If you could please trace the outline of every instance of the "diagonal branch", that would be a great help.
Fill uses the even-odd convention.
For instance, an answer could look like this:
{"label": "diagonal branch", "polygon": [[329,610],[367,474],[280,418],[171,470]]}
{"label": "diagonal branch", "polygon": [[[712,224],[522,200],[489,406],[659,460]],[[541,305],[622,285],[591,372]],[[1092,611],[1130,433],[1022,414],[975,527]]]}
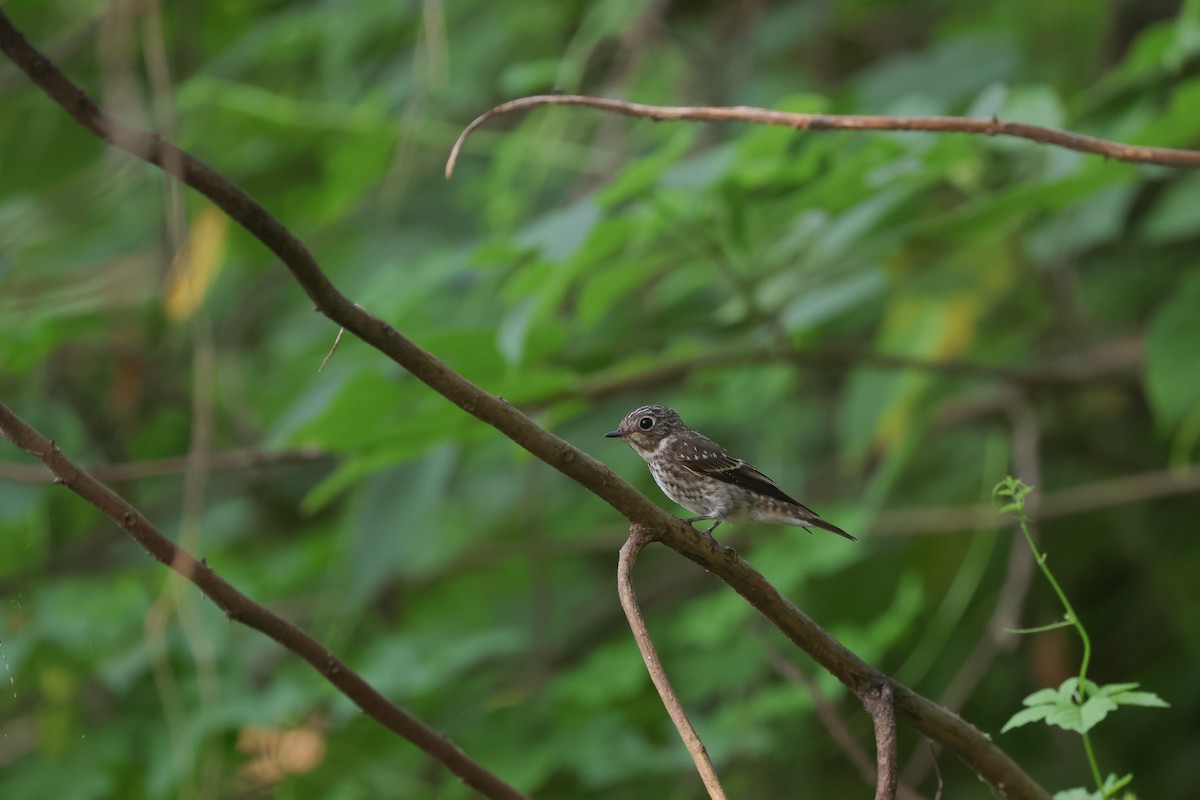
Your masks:
{"label": "diagonal branch", "polygon": [[336,289],[301,242],[254,199],[211,168],[159,136],[125,126],[102,111],[52,63],[34,49],[0,9],[0,49],[48,95],[82,125],[110,144],[156,165],[178,164],[180,179],[211,200],[277,255],[321,313],[362,339],[469,414],[494,427],[518,445],[598,496],[631,522],[652,531],[660,541],[725,581],[808,655],[853,690],[890,683],[898,716],[928,737],[942,744],[993,786],[1002,787],[1007,797],[1049,800],[1049,794],[980,731],[957,716],[866,664],[796,607],[750,565],[656,506],[601,462],[536,424],[505,400],[478,388],[387,323],[358,307]]}
{"label": "diagonal branch", "polygon": [[445,766],[465,783],[487,797],[520,800],[524,796],[470,758],[449,741],[417,719],[390,702],[313,637],[243,594],[223,579],[203,561],[199,560],[164,536],[134,507],[70,461],[53,442],[42,436],[0,402],[0,436],[40,459],[55,476],[55,480],[97,508],[131,536],[155,558],[194,584],[232,620],[263,633],[306,661],[366,714],[412,743]]}
{"label": "diagonal branch", "polygon": [[635,524],[631,526],[630,535],[620,551],[618,566],[618,592],[621,604],[654,686],[691,757],[712,800],[726,800],[726,795],[704,746],[682,706],[667,677],[642,616],[632,584],[631,573],[640,552],[654,538],[647,530]]}
{"label": "diagonal branch", "polygon": [[786,112],[747,106],[719,107],[656,106],[582,95],[540,95],[521,98],[500,104],[476,118],[462,132],[452,148],[445,169],[447,178],[452,176],[461,147],[470,134],[493,118],[514,111],[549,105],[581,106],[631,117],[663,121],[744,122],[810,131],[844,130],[853,131],[898,131],[971,134],[1012,137],[1102,156],[1120,161],[1186,168],[1200,168],[1200,151],[1132,145],[1066,131],[1021,123],[1001,121],[994,117],[987,119],[946,116],[916,116],[834,115]]}

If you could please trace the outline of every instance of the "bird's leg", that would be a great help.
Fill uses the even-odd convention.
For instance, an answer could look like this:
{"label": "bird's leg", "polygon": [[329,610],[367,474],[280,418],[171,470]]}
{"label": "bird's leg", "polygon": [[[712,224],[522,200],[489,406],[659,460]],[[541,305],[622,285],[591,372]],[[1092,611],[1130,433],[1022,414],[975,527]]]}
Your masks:
{"label": "bird's leg", "polygon": [[723,522],[719,511],[708,515],[694,517],[684,520],[690,524],[700,521],[714,520],[711,526],[698,532],[707,537],[716,550],[728,557],[736,557],[736,552],[733,548],[719,543],[712,535],[712,531]]}
{"label": "bird's leg", "polygon": [[715,520],[712,525],[702,532],[711,536],[712,531],[721,524],[722,520],[719,513],[712,513],[706,515],[698,516],[686,519],[687,523],[694,525],[695,522],[702,521]]}

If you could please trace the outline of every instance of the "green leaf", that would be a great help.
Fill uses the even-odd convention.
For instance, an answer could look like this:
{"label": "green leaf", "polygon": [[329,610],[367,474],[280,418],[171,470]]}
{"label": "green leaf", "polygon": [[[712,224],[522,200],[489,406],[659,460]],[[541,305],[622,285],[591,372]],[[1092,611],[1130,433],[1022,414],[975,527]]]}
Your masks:
{"label": "green leaf", "polygon": [[[1064,122],[1064,112],[1061,100],[1055,91],[1044,85],[1043,86],[1015,88],[1007,95],[1004,106],[1000,113],[1003,118],[1028,124],[1054,128],[1061,127]],[[1023,148],[1027,148],[1027,143],[1010,141]],[[1006,141],[1000,138],[996,141]]]}
{"label": "green leaf", "polygon": [[1129,774],[1119,777],[1111,772],[1106,778],[1103,785],[1103,793],[1106,797],[1110,797],[1116,792],[1126,787],[1133,780],[1133,775]]}
{"label": "green leaf", "polygon": [[625,167],[598,195],[597,200],[602,207],[611,208],[635,196],[651,189],[665,171],[681,159],[694,144],[699,128],[685,126],[674,128],[668,141],[652,154],[642,158]]}
{"label": "green leaf", "polygon": [[1125,236],[1125,217],[1137,193],[1135,184],[1129,183],[1096,193],[1052,216],[1046,223],[1039,226],[1025,238],[1026,251],[1036,262],[1049,263]]}
{"label": "green leaf", "polygon": [[1168,703],[1154,693],[1142,691],[1131,691],[1139,687],[1138,683],[1128,683],[1124,684],[1112,684],[1100,687],[1100,693],[1109,698],[1114,702],[1120,705],[1125,705],[1149,707],[1169,707]]}
{"label": "green leaf", "polygon": [[1158,420],[1165,426],[1173,427],[1179,424],[1200,405],[1200,369],[1196,369],[1196,344],[1200,339],[1200,274],[1194,274],[1169,297],[1157,313],[1147,332],[1145,348],[1146,353],[1145,380],[1147,393]]}
{"label": "green leaf", "polygon": [[1050,710],[1050,706],[1040,705],[1030,708],[1023,709],[1012,716],[1001,729],[1001,733],[1005,733],[1012,729],[1023,726],[1029,723],[1039,721],[1045,719]]}
{"label": "green leaf", "polygon": [[947,104],[966,98],[989,84],[1007,79],[1020,66],[1020,58],[1012,43],[995,36],[976,35],[943,41],[905,56],[881,62],[878,67],[864,71],[859,80],[859,89],[866,107],[876,109],[875,113],[893,113],[899,101],[919,97],[933,103],[933,113],[939,113]]}
{"label": "green leaf", "polygon": [[524,355],[526,338],[529,332],[531,319],[536,308],[535,300],[529,299],[516,305],[504,318],[500,324],[497,336],[497,347],[509,365],[518,365],[522,360]]}
{"label": "green leaf", "polygon": [[1082,733],[1086,733],[1105,718],[1109,713],[1117,708],[1117,704],[1107,697],[1097,696],[1088,698],[1079,708],[1078,728],[1074,728]]}
{"label": "green leaf", "polygon": [[587,238],[593,227],[600,220],[600,209],[595,199],[590,196],[560,211],[548,213],[526,228],[515,239],[520,246],[540,251],[542,257],[549,261],[556,262],[564,261],[577,251]]}
{"label": "green leaf", "polygon": [[782,323],[788,331],[806,330],[836,317],[851,309],[860,307],[881,295],[886,289],[886,280],[881,269],[876,268],[866,272],[852,275],[825,286],[818,286],[797,295],[796,299],[782,309],[779,316]]}
{"label": "green leaf", "polygon": [[1194,236],[1200,232],[1200,216],[1195,212],[1200,206],[1200,174],[1193,173],[1184,175],[1170,186],[1147,217],[1141,232],[1145,240],[1151,243],[1160,244]]}
{"label": "green leaf", "polygon": [[[1102,687],[1087,680],[1084,685],[1086,698],[1081,704],[1076,701],[1076,693],[1079,682],[1077,676],[1066,679],[1057,689],[1042,689],[1026,697],[1022,702],[1027,707],[1013,716],[1002,729],[1001,733],[1034,721],[1043,720],[1048,724],[1081,733],[1088,732],[1121,704],[1138,705],[1167,705],[1152,693],[1128,691],[1138,684],[1114,684]],[[1131,696],[1134,700],[1123,703],[1121,698]]]}
{"label": "green leaf", "polygon": [[[325,387],[320,386],[307,395],[297,398],[296,406],[304,408],[296,417],[305,419],[288,432],[288,444],[314,446],[336,452],[351,450],[377,440],[377,423],[396,415],[404,395],[400,382],[377,371],[358,371],[341,385],[330,398]],[[369,418],[375,424],[364,427],[360,422]]]}
{"label": "green leaf", "polygon": [[1170,705],[1156,694],[1149,692],[1126,692],[1112,697],[1113,700],[1120,705],[1129,705],[1149,707],[1170,707]]}
{"label": "green leaf", "polygon": [[1103,800],[1103,796],[1100,792],[1088,790],[1087,788],[1078,787],[1057,792],[1053,796],[1053,800]]}
{"label": "green leaf", "polygon": [[[1053,800],[1104,800],[1115,797],[1116,793],[1129,784],[1133,777],[1130,773],[1120,778],[1113,774],[1109,774],[1105,780],[1101,791],[1079,787],[1057,792],[1053,795]],[[1124,800],[1135,800],[1132,794],[1128,793],[1124,796]]]}
{"label": "green leaf", "polygon": [[1109,696],[1126,692],[1136,688],[1141,684],[1135,683],[1121,683],[1117,684],[1107,684],[1098,686],[1093,689],[1094,693]]}

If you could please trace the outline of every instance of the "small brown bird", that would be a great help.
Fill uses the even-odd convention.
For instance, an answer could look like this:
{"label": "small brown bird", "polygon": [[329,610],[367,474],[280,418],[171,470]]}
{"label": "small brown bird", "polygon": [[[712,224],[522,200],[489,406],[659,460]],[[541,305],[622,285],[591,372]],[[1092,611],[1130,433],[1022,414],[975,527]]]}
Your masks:
{"label": "small brown bird", "polygon": [[688,519],[689,524],[706,519],[715,521],[704,533],[710,533],[722,522],[748,519],[806,527],[819,527],[854,541],[858,540],[836,526],[820,518],[817,514],[783,492],[772,480],[747,462],[733,456],[718,444],[685,425],[673,409],[660,405],[648,405],[636,409],[627,415],[616,430],[606,433],[606,437],[622,438],[645,460],[657,484],[670,499],[699,516]]}

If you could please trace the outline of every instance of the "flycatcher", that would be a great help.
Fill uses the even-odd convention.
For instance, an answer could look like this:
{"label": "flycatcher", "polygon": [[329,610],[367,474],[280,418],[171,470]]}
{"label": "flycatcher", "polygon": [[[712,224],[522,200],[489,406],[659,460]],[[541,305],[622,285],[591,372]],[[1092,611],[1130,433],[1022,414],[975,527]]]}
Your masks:
{"label": "flycatcher", "polygon": [[657,485],[670,499],[697,515],[685,521],[692,523],[703,520],[714,520],[704,533],[710,533],[721,523],[747,519],[805,527],[820,527],[853,541],[857,539],[836,526],[822,519],[814,512],[783,492],[774,481],[750,464],[732,455],[718,444],[683,423],[676,411],[661,405],[649,405],[635,409],[624,418],[617,430],[606,433],[606,437],[622,438],[645,460]]}

